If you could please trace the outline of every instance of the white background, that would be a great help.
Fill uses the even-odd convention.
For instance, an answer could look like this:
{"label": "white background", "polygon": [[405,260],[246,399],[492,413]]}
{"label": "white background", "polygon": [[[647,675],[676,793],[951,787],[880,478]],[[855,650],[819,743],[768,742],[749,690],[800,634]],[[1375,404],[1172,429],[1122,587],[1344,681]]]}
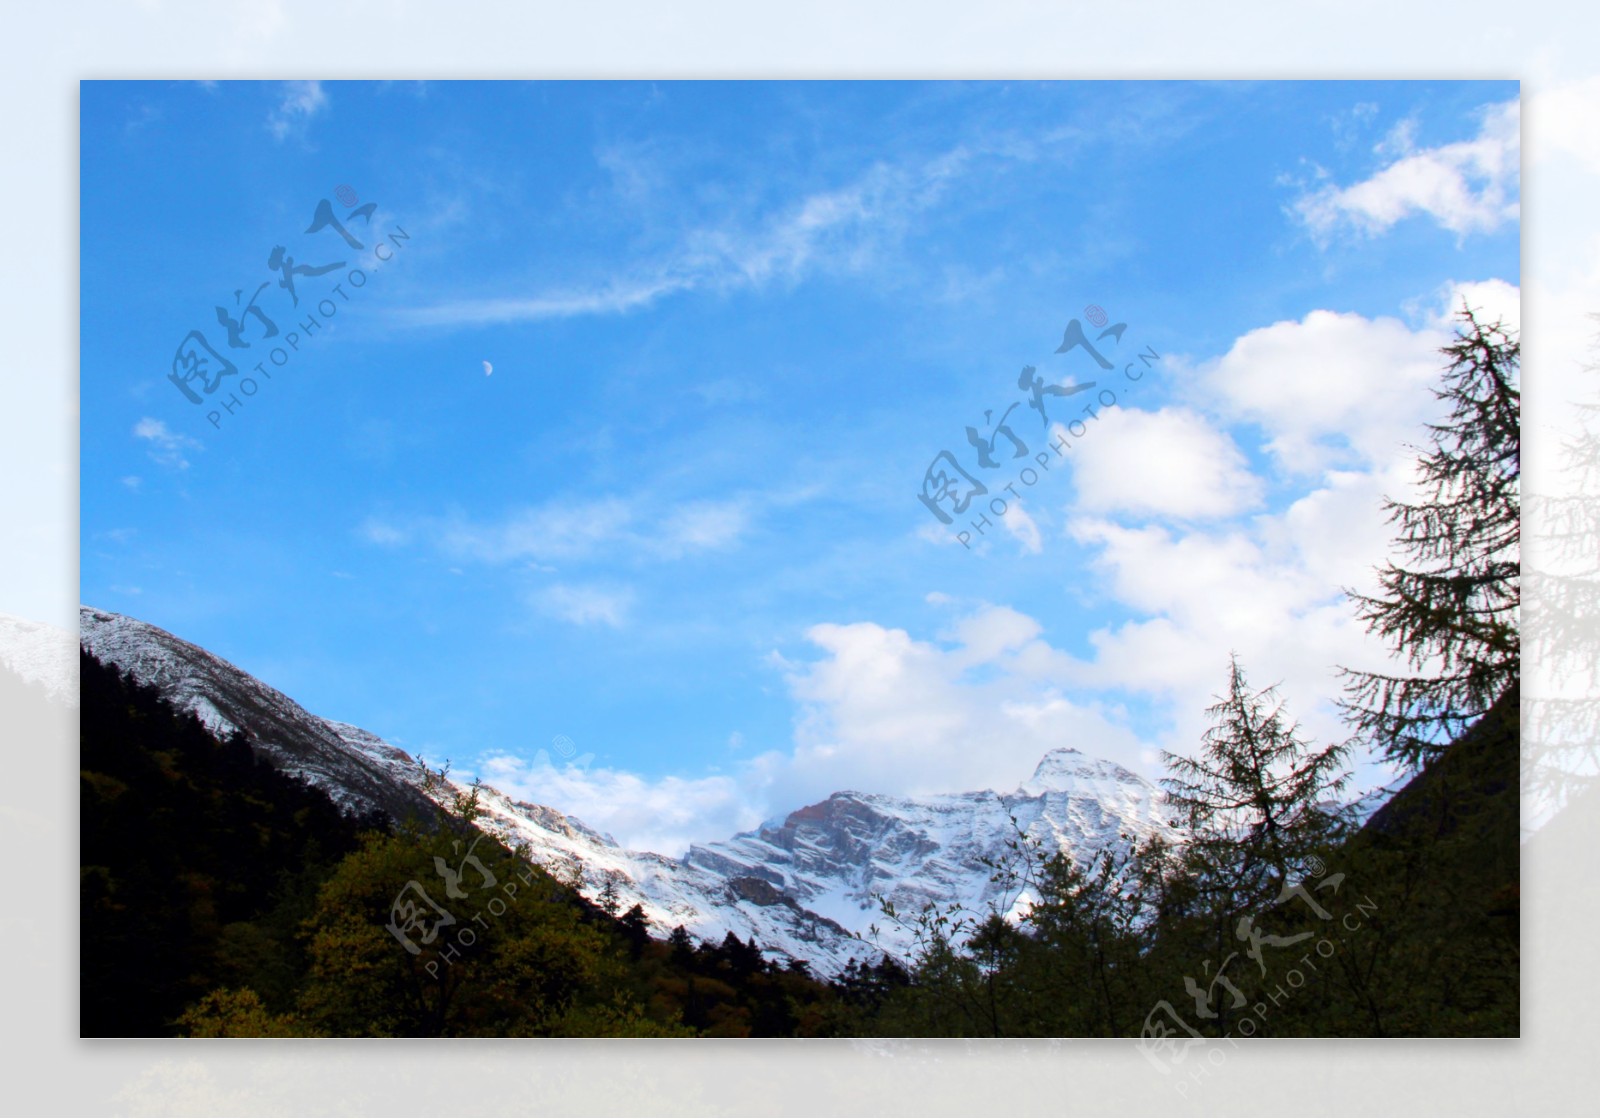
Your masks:
{"label": "white background", "polygon": [[[2,0],[0,85],[6,144],[0,163],[5,341],[0,390],[0,611],[74,627],[77,597],[77,81],[92,78],[964,77],[1521,78],[1524,97],[1524,308],[1530,492],[1561,488],[1539,447],[1578,422],[1569,404],[1597,396],[1578,362],[1600,292],[1600,4],[1455,2],[1173,3],[836,3],[393,3],[284,0],[24,4]],[[0,781],[0,857],[9,872],[0,924],[1,1107],[11,1114],[1182,1114],[1592,1114],[1596,1104],[1595,852],[1600,849],[1600,812],[1572,810],[1524,846],[1523,1039],[1244,1043],[1183,1095],[1127,1042],[905,1043],[687,1042],[117,1042],[77,1040],[76,726],[61,726],[50,754],[0,728],[7,769]]]}

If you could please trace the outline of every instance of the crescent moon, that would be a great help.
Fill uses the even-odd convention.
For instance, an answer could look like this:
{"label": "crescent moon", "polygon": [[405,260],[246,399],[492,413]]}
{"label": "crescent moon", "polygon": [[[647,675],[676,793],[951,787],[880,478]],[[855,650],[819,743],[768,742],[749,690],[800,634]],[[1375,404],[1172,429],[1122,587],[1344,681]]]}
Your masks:
{"label": "crescent moon", "polygon": [[482,363],[485,375],[488,376],[492,374],[493,370],[492,364],[485,359]]}

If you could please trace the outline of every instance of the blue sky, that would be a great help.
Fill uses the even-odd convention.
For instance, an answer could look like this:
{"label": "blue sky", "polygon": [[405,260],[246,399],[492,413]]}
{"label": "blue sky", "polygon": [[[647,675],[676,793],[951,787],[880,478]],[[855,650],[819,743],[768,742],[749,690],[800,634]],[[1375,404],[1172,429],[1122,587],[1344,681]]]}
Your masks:
{"label": "blue sky", "polygon": [[[1380,496],[1403,493],[1452,308],[1462,300],[1515,322],[1520,284],[1517,83],[83,83],[82,88],[82,601],[146,619],[225,656],[307,706],[607,829],[629,844],[675,851],[847,787],[901,793],[1016,786],[1047,748],[1072,744],[1159,778],[1159,750],[1193,750],[1231,651],[1321,740],[1337,735],[1335,666],[1383,663],[1340,596],[1385,555]],[[965,546],[916,499],[931,461],[946,449],[976,478],[1023,493]],[[1033,457],[1064,433],[1071,448],[1030,486],[1002,437],[995,471],[980,467],[963,431],[1021,401],[1009,420]],[[168,379],[179,343],[194,329],[240,370],[194,404]],[[1127,329],[1102,343],[1116,371],[1055,348],[1091,304]],[[1083,423],[1081,438],[1044,424],[1016,386],[1024,364],[1054,384],[1099,380],[1085,395],[1047,398],[1052,421]],[[326,275],[297,274],[298,308],[267,261],[275,246]],[[361,247],[310,227],[322,199]],[[1122,361],[1152,348],[1161,358],[1136,385],[1121,378]],[[229,348],[217,306],[240,318],[242,348]],[[236,312],[265,283],[256,303],[280,333]],[[1117,403],[1081,414],[1110,385]]]}

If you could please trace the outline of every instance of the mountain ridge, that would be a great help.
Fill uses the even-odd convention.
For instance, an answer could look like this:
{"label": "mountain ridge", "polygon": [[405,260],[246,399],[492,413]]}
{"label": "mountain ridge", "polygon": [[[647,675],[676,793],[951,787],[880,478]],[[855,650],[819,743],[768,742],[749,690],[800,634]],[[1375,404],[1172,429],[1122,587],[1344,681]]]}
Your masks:
{"label": "mountain ridge", "polygon": [[[1029,779],[1008,792],[987,790],[916,797],[843,790],[729,838],[692,846],[680,859],[626,848],[610,836],[553,807],[511,798],[492,786],[480,786],[481,826],[556,874],[578,882],[592,900],[608,892],[622,910],[638,903],[659,933],[682,924],[693,936],[716,942],[730,931],[774,954],[805,961],[823,974],[841,973],[850,960],[904,952],[911,944],[906,929],[889,928],[872,944],[862,939],[880,918],[880,898],[909,913],[928,903],[1014,910],[1028,899],[1009,897],[992,880],[992,863],[1020,833],[1045,850],[1067,850],[1079,863],[1169,828],[1158,812],[1162,794],[1149,782],[1115,764],[1064,746],[1046,753]],[[312,714],[274,688],[199,646],[137,619],[86,606],[80,610],[80,642],[89,652],[158,690],[220,735],[240,731],[275,764],[308,780],[350,810],[381,809],[397,820],[443,808],[471,787],[426,769],[410,755],[363,728]]]}

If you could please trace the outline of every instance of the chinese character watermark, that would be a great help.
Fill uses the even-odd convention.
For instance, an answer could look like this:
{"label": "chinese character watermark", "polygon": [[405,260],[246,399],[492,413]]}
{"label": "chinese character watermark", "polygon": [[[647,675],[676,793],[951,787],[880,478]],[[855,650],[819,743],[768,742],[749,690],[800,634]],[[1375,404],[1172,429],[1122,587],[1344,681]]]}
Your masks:
{"label": "chinese character watermark", "polygon": [[[1020,500],[1018,483],[1031,488],[1086,432],[1101,410],[1119,403],[1117,381],[1094,380],[1077,383],[1057,383],[1040,374],[1034,365],[1025,365],[1015,383],[1022,397],[1000,412],[985,410],[983,427],[965,426],[966,439],[977,461],[973,472],[966,469],[950,449],[938,451],[925,473],[917,500],[941,523],[948,526],[967,516],[975,499],[995,493],[986,503],[988,513],[1003,518],[1010,507],[1002,492]],[[1102,307],[1090,305],[1083,314],[1098,331],[1091,339],[1078,318],[1070,320],[1055,355],[1068,355],[1082,351],[1102,373],[1115,371],[1116,366],[1104,353],[1113,345],[1120,346],[1128,324],[1112,323]],[[1148,346],[1122,367],[1123,391],[1128,391],[1161,356]],[[1052,418],[1051,408],[1065,408],[1058,401],[1099,388],[1094,398],[1074,418]],[[973,533],[980,535],[993,525],[980,502],[977,519],[955,534],[965,549],[971,550]],[[1017,460],[1027,461],[1005,485],[974,472],[1009,471]],[[1049,440],[1051,422],[1066,426],[1066,433]],[[1034,430],[1029,413],[1038,415],[1039,431]]]}
{"label": "chinese character watermark", "polygon": [[[1228,1059],[1220,1041],[1237,1047],[1236,1037],[1254,1037],[1274,1011],[1286,1005],[1327,960],[1339,951],[1339,940],[1361,929],[1378,907],[1366,896],[1338,920],[1323,902],[1338,894],[1346,875],[1339,873],[1322,878],[1325,869],[1315,858],[1309,867],[1312,877],[1322,879],[1310,890],[1303,881],[1285,885],[1268,909],[1301,901],[1319,924],[1285,937],[1261,931],[1254,915],[1240,916],[1233,929],[1242,949],[1230,952],[1213,967],[1210,959],[1201,962],[1196,976],[1184,975],[1185,1009],[1192,1005],[1191,1020],[1166,998],[1155,1003],[1141,1026],[1138,1045],[1145,1058],[1163,1075],[1174,1075],[1174,1089],[1185,1096]],[[1264,994],[1253,1005],[1227,971],[1240,958],[1255,963]],[[1281,975],[1269,980],[1269,960],[1279,961],[1278,952],[1305,945],[1302,956],[1282,959],[1289,965]],[[1222,1030],[1220,1036],[1207,1036],[1201,1029]],[[1265,994],[1268,981],[1275,989]]]}
{"label": "chinese character watermark", "polygon": [[[327,231],[337,235],[347,250],[366,251],[369,244],[351,232],[349,225],[360,219],[362,237],[370,238],[370,268],[351,267],[348,259],[329,260],[319,253],[320,263],[301,263],[285,245],[273,245],[264,262],[271,278],[260,282],[246,300],[247,285],[234,290],[231,304],[214,306],[215,321],[226,341],[220,350],[201,329],[190,329],[176,349],[167,378],[192,406],[216,405],[205,416],[214,427],[220,428],[224,414],[231,416],[260,391],[260,378],[272,380],[274,369],[282,370],[351,299],[351,291],[366,286],[370,275],[409,241],[411,236],[400,226],[377,238],[369,229],[377,207],[373,201],[358,206],[359,198],[351,187],[342,184],[335,193],[347,211],[341,219],[328,199],[318,200],[305,236]],[[312,306],[315,293],[303,282],[344,270],[344,275]],[[289,331],[280,329],[279,320],[267,312],[270,307],[274,315],[288,314]],[[262,306],[264,292],[278,305]],[[308,306],[300,308],[303,295]]]}

